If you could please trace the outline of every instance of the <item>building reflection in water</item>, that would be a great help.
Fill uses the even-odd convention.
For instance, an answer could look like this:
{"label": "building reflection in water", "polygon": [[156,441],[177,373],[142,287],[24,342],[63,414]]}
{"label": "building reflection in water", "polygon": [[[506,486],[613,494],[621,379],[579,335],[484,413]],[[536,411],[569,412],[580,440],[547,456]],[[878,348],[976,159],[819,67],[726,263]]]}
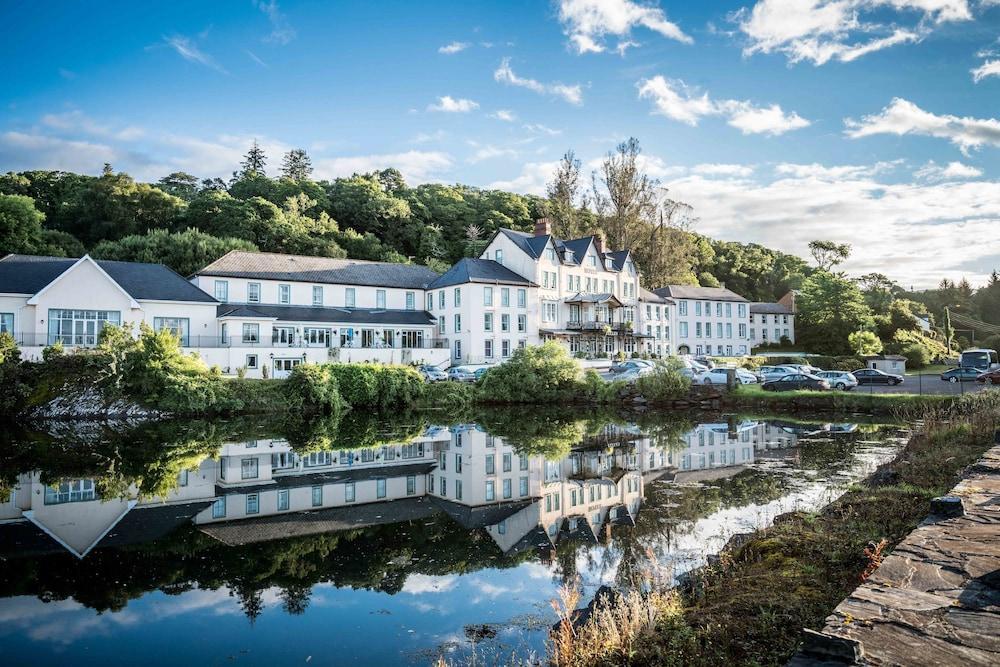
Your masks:
{"label": "building reflection in water", "polygon": [[583,439],[560,461],[520,452],[518,448],[474,424],[432,426],[407,443],[363,449],[296,453],[285,440],[268,439],[226,443],[217,458],[204,460],[194,469],[181,471],[175,487],[164,497],[100,498],[93,479],[72,479],[43,485],[37,472],[22,474],[6,502],[0,504],[0,530],[9,549],[13,544],[21,555],[64,549],[83,559],[92,549],[153,540],[189,522],[224,544],[237,545],[422,519],[442,511],[466,529],[484,528],[504,554],[533,550],[548,561],[562,541],[605,542],[617,526],[634,526],[647,484],[662,477],[680,482],[706,481],[734,475],[759,459],[794,457],[799,435],[851,429],[844,425],[803,426],[762,421],[746,420],[702,424],[666,439],[645,433],[637,426],[610,424]]}

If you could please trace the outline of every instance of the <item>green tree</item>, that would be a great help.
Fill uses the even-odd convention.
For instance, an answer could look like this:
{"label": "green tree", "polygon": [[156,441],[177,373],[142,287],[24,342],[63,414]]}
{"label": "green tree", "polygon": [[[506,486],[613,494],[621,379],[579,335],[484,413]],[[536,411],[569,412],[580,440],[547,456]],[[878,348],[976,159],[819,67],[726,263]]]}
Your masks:
{"label": "green tree", "polygon": [[304,180],[310,177],[313,170],[311,160],[304,149],[294,149],[287,152],[284,156],[280,172],[283,177],[293,180]]}
{"label": "green tree", "polygon": [[875,355],[880,353],[883,348],[883,344],[877,335],[870,331],[856,331],[850,334],[847,341],[853,354],[860,356]]}
{"label": "green tree", "polygon": [[31,254],[37,251],[42,235],[42,223],[44,216],[35,206],[34,202],[29,196],[0,194],[0,257],[9,253]]}
{"label": "green tree", "polygon": [[267,162],[267,158],[263,149],[260,146],[255,138],[250,148],[241,163],[238,178],[241,179],[249,177],[265,175],[265,167]]}
{"label": "green tree", "polygon": [[190,202],[198,194],[199,188],[199,178],[185,172],[174,172],[156,181],[156,186],[163,191],[182,200]]}
{"label": "green tree", "polygon": [[589,231],[583,227],[580,209],[586,207],[585,196],[580,182],[581,164],[572,150],[567,150],[556,169],[553,180],[548,183],[546,190],[548,216],[552,222],[553,232],[559,238],[570,239],[582,237]]}
{"label": "green tree", "polygon": [[116,241],[104,241],[95,246],[91,253],[95,258],[164,264],[183,276],[191,275],[232,250],[256,251],[257,247],[249,241],[235,238],[218,238],[195,229],[190,228],[180,232],[172,233],[165,230],[153,230],[141,235],[128,236]]}
{"label": "green tree", "polygon": [[835,355],[845,355],[854,352],[848,341],[849,335],[858,331],[871,329],[873,322],[872,314],[856,284],[847,278],[824,271],[818,271],[804,281],[797,300],[797,340],[812,352]]}
{"label": "green tree", "polygon": [[838,265],[844,261],[850,256],[851,250],[850,244],[836,242],[823,240],[810,241],[808,245],[811,254],[818,267],[821,271],[830,271],[833,267]]}

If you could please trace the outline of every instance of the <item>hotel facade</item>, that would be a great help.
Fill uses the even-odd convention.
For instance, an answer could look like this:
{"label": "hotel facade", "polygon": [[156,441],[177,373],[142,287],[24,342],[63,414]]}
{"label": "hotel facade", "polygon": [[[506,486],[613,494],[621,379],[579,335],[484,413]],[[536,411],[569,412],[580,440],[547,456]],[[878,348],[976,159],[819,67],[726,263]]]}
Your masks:
{"label": "hotel facade", "polygon": [[554,339],[580,358],[606,359],[612,356],[693,354],[744,355],[752,348],[751,303],[727,289],[671,285],[655,290],[644,289],[630,250],[608,250],[601,235],[566,240],[556,238],[543,218],[532,234],[500,228],[478,258],[463,258],[442,275],[418,265],[239,251],[232,251],[186,279],[162,265],[100,260],[8,255],[0,260],[0,330],[12,333],[26,358],[37,358],[45,346],[59,342],[68,347],[93,347],[103,325],[143,324],[177,334],[185,351],[195,352],[225,374],[280,378],[304,362],[367,362],[448,365],[501,363],[518,348]]}

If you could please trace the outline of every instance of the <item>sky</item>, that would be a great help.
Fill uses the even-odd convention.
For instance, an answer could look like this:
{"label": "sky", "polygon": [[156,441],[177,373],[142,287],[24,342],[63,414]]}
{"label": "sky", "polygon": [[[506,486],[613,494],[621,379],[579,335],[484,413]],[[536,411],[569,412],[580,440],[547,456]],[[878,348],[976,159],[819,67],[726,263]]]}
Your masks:
{"label": "sky", "polygon": [[742,2],[623,0],[360,2],[229,0],[222,2],[63,2],[43,10],[36,3],[0,0],[0,63],[0,171],[55,168],[97,175],[105,162],[149,183],[178,169],[202,177],[229,177],[254,138],[266,149],[274,176],[284,150],[304,147],[312,157],[316,178],[330,178],[394,166],[413,184],[443,181],[543,195],[558,160],[572,148],[588,176],[617,143],[633,135],[643,146],[643,165],[671,197],[694,206],[696,231],[720,239],[758,243],[804,256],[812,238],[852,243],[853,255],[843,268],[853,276],[878,270],[908,287],[932,287],[944,277],[982,283],[1000,262],[1000,0],[746,0]]}

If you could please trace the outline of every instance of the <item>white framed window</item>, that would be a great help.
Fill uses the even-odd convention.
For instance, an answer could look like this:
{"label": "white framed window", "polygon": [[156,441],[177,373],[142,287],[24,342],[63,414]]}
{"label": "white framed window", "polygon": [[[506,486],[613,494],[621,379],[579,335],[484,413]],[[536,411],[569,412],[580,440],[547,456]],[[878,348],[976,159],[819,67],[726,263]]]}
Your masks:
{"label": "white framed window", "polygon": [[247,286],[247,299],[248,303],[259,303],[261,296],[261,284],[257,282],[250,282]]}
{"label": "white framed window", "polygon": [[228,291],[229,283],[225,280],[216,280],[214,283],[214,295],[216,300],[225,303],[228,301]]}
{"label": "white framed window", "polygon": [[678,305],[678,314],[685,317],[688,313],[688,302],[685,300],[681,300]]}
{"label": "white framed window", "polygon": [[505,287],[501,289],[501,307],[510,307],[510,289]]}
{"label": "white framed window", "polygon": [[462,480],[455,480],[455,497],[458,501],[463,499],[463,489]]}
{"label": "white framed window", "polygon": [[517,306],[520,308],[526,308],[526,289],[520,287],[517,291]]}
{"label": "white framed window", "polygon": [[502,264],[503,260],[503,253],[502,249],[497,249],[496,248],[494,258],[495,256],[495,261]]}
{"label": "white framed window", "polygon": [[438,300],[439,304],[439,308],[443,309],[444,307],[445,309],[445,292],[446,291],[442,290],[438,293],[439,298]]}
{"label": "white framed window", "polygon": [[501,332],[510,332],[510,315],[504,312],[501,316]]}
{"label": "white framed window", "polygon": [[386,292],[384,289],[376,290],[376,308],[380,309],[384,309],[386,306]]}
{"label": "white framed window", "polygon": [[455,359],[459,360],[462,358],[462,354],[461,341],[457,339],[454,343],[454,348],[453,355]]}
{"label": "white framed window", "polygon": [[484,286],[483,301],[485,306],[493,306],[493,288],[490,286]]}
{"label": "white framed window", "polygon": [[181,346],[188,346],[189,342],[189,319],[178,317],[155,317],[153,327],[155,331],[168,330],[179,339]]}
{"label": "white framed window", "polygon": [[493,313],[484,313],[484,331],[493,331]]}
{"label": "white framed window", "polygon": [[323,489],[322,485],[312,486],[311,493],[311,501],[313,507],[319,507],[323,505]]}
{"label": "white framed window", "polygon": [[433,310],[434,301],[432,293],[426,293],[426,310],[430,311]]}
{"label": "white framed window", "polygon": [[279,294],[279,304],[290,304],[290,294],[291,286],[288,284],[278,284]]}
{"label": "white framed window", "polygon": [[408,475],[406,479],[406,493],[408,496],[415,495],[416,491],[416,475]]}
{"label": "white framed window", "polygon": [[526,332],[526,327],[527,317],[523,314],[519,314],[517,321],[518,322],[517,327],[517,332]]}
{"label": "white framed window", "polygon": [[386,488],[386,478],[378,478],[376,481],[376,485],[377,499],[385,498],[387,493]]}
{"label": "white framed window", "polygon": [[495,483],[492,479],[485,482],[485,501],[491,501],[495,500]]}
{"label": "white framed window", "polygon": [[345,307],[351,308],[356,307],[356,288],[345,288]]}
{"label": "white framed window", "polygon": [[415,310],[415,293],[411,291],[407,291],[405,294],[405,306],[406,310]]}
{"label": "white framed window", "polygon": [[440,486],[439,495],[443,497],[447,497],[447,478],[443,476],[440,476]]}
{"label": "white framed window", "polygon": [[527,496],[529,492],[529,477],[520,477],[519,482],[519,496],[523,497]]}
{"label": "white framed window", "polygon": [[259,494],[248,494],[246,497],[246,514],[250,515],[259,513]]}
{"label": "white framed window", "polygon": [[252,479],[256,479],[258,476],[258,461],[257,457],[250,457],[241,459],[241,479],[245,480]]}
{"label": "white framed window", "polygon": [[215,519],[225,518],[226,514],[226,496],[221,496],[215,500],[212,506],[212,518]]}
{"label": "white framed window", "polygon": [[444,316],[440,316],[438,319],[438,333],[442,335],[446,333],[446,320]]}
{"label": "white framed window", "polygon": [[486,339],[484,342],[484,354],[486,358],[493,358],[493,339]]}
{"label": "white framed window", "polygon": [[502,488],[503,498],[508,499],[512,498],[512,480],[508,478],[503,479]]}
{"label": "white framed window", "polygon": [[[462,302],[461,293],[461,288],[453,288],[453,301],[454,307],[460,307]],[[442,297],[442,307],[443,305],[443,295]],[[442,291],[442,296],[444,293]]]}
{"label": "white framed window", "polygon": [[344,485],[345,493],[345,502],[350,503],[355,502],[356,496],[355,485],[353,482],[349,482]]}
{"label": "white framed window", "polygon": [[279,489],[277,493],[277,500],[276,507],[277,511],[286,511],[290,508],[289,497],[289,489]]}
{"label": "white framed window", "polygon": [[461,315],[456,313],[453,317],[454,333],[461,333]]}
{"label": "white framed window", "polygon": [[511,352],[510,340],[505,339],[501,341],[501,357],[505,358],[509,357]]}
{"label": "white framed window", "polygon": [[314,285],[312,288],[312,302],[313,306],[323,306],[324,302],[323,286],[318,286]]}

